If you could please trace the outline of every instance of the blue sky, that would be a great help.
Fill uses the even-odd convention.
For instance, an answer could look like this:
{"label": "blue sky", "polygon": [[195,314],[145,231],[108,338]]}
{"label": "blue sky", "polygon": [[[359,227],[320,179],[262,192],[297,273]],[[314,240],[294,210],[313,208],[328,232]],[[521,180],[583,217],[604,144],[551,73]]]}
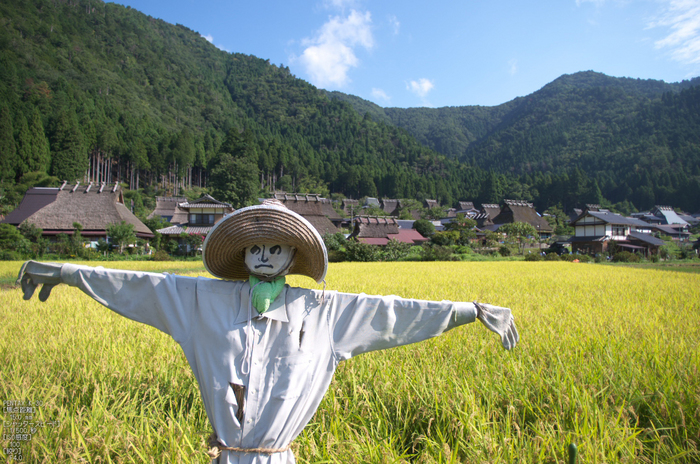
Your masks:
{"label": "blue sky", "polygon": [[421,1],[305,0],[127,0],[122,3],[154,17],[188,26],[222,50],[254,55],[289,67],[294,75],[318,87],[356,95],[384,107],[432,107],[478,105],[492,106],[532,93],[563,74],[592,70],[614,76],[679,82],[700,75],[700,0],[544,0],[533,2],[510,0],[451,0],[432,2]]}

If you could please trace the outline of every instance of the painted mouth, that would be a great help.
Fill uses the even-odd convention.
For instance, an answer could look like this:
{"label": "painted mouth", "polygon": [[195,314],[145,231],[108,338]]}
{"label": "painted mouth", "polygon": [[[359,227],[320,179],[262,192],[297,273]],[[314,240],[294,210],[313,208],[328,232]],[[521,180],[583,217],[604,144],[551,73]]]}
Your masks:
{"label": "painted mouth", "polygon": [[254,265],[255,269],[260,269],[258,268],[264,267],[272,269],[273,267],[272,265],[266,264],[260,264],[255,266]]}

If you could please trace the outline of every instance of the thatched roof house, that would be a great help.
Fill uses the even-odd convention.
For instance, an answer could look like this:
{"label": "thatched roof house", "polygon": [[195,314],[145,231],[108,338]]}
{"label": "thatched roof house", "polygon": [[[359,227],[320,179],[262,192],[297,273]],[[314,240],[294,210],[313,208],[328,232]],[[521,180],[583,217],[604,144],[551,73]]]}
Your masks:
{"label": "thatched roof house", "polygon": [[352,214],[356,214],[360,211],[361,207],[359,205],[359,200],[349,199],[343,199],[341,205],[343,210],[347,216]]}
{"label": "thatched roof house", "polygon": [[294,194],[276,193],[273,197],[285,206],[303,217],[311,223],[322,236],[327,233],[333,234],[339,231],[338,227],[329,218],[326,214],[329,205],[325,206],[328,200],[320,197],[318,194]]}
{"label": "thatched roof house", "polygon": [[390,240],[394,239],[404,243],[417,244],[429,240],[413,229],[401,229],[396,219],[392,217],[378,217],[362,216],[356,218],[353,232],[350,237],[362,242],[373,245],[387,245]]}
{"label": "thatched roof house", "polygon": [[[415,200],[407,199],[400,199],[398,200],[399,204],[399,209],[403,209],[408,208],[415,204]],[[421,210],[411,209],[409,212],[412,218],[415,220],[421,219]]]}
{"label": "thatched roof house", "polygon": [[538,233],[544,238],[552,233],[553,229],[549,223],[536,212],[532,203],[524,201],[512,200],[504,200],[504,205],[500,212],[493,220],[494,224],[502,224],[518,222],[528,223],[537,229]]}
{"label": "thatched roof house", "polygon": [[497,204],[488,204],[486,203],[481,205],[481,213],[486,214],[487,214],[490,219],[492,220],[500,214],[501,210],[500,206]]}
{"label": "thatched roof house", "polygon": [[178,209],[178,205],[187,201],[186,197],[156,197],[156,207],[154,211],[148,215],[149,219],[158,215],[166,221],[173,223],[179,223],[175,217],[181,210]]}
{"label": "thatched roof house", "polygon": [[426,199],[424,202],[424,206],[428,209],[430,209],[440,207],[439,201],[431,199]]}
{"label": "thatched roof house", "polygon": [[399,201],[396,199],[382,199],[381,203],[383,211],[389,215],[399,217]]}
{"label": "thatched roof house", "polygon": [[83,228],[81,234],[86,237],[96,238],[105,237],[107,227],[113,224],[118,224],[123,221],[134,226],[136,236],[142,238],[151,238],[155,235],[125,206],[121,187],[117,184],[110,186],[104,184],[68,185],[65,181],[61,188],[49,188],[37,187],[29,189],[18,208],[8,214],[3,222],[17,226],[26,221],[43,230],[43,235],[51,237],[60,234],[74,234],[74,223],[80,223]]}

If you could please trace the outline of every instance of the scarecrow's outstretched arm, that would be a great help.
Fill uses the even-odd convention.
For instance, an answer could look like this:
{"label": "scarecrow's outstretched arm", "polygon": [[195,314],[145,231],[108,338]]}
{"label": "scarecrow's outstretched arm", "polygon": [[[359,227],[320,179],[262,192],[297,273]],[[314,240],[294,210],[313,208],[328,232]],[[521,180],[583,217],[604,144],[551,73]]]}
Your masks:
{"label": "scarecrow's outstretched arm", "polygon": [[347,359],[358,354],[418,342],[441,334],[455,327],[473,322],[478,319],[490,330],[498,334],[505,349],[513,349],[520,339],[510,309],[486,304],[443,301],[430,301],[400,298],[396,296],[377,296],[336,293],[331,304],[330,318],[333,348],[339,360]]}
{"label": "scarecrow's outstretched arm", "polygon": [[191,325],[189,321],[196,293],[196,279],[172,275],[90,267],[71,264],[44,263],[27,260],[21,268],[18,279],[24,294],[24,299],[30,299],[38,286],[44,284],[38,298],[42,301],[46,301],[53,286],[63,283],[78,288],[100,303],[127,318],[153,326],[170,335],[177,341],[184,339]]}

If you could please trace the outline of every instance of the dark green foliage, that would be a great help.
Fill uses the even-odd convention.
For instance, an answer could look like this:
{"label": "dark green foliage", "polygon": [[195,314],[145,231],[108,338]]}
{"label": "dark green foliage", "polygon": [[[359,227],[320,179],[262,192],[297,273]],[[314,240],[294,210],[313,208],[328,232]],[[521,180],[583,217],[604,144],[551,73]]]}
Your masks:
{"label": "dark green foliage", "polygon": [[10,224],[0,224],[0,249],[16,249],[20,241],[26,240],[18,230],[17,228]]}
{"label": "dark green foliage", "polygon": [[340,250],[345,246],[346,242],[345,236],[342,232],[338,232],[334,234],[327,233],[323,235],[323,239],[325,244],[328,251],[336,251]]}
{"label": "dark green foliage", "polygon": [[3,107],[0,111],[0,180],[13,181],[16,173],[16,168],[18,163],[16,146],[14,138],[12,120],[8,107]]}
{"label": "dark green foliage", "polygon": [[51,146],[52,150],[52,162],[51,171],[52,175],[61,179],[71,182],[82,179],[83,175],[87,169],[88,165],[87,151],[84,143],[82,134],[76,117],[74,113],[69,111],[63,111],[58,116],[52,134]]}
{"label": "dark green foliage", "polygon": [[611,262],[639,262],[640,258],[638,254],[633,253],[626,251],[620,251],[615,253],[612,258]]}
{"label": "dark green foliage", "polygon": [[526,253],[524,260],[527,261],[541,261],[544,259],[542,255],[539,253],[528,253],[527,255]]}
{"label": "dark green foliage", "polygon": [[424,261],[441,261],[458,260],[458,258],[452,256],[452,250],[450,247],[437,245],[433,244],[423,244],[422,248],[421,259]]}
{"label": "dark green foliage", "polygon": [[378,246],[366,244],[362,242],[352,239],[354,240],[347,240],[345,245],[346,251],[345,257],[349,261],[367,262],[378,261],[381,259],[381,250]]}
{"label": "dark green foliage", "polygon": [[400,260],[404,258],[408,255],[410,251],[411,245],[407,243],[401,242],[395,239],[391,239],[388,244],[382,247],[382,261],[396,261]]}
{"label": "dark green foliage", "polygon": [[413,224],[413,228],[423,236],[427,238],[431,237],[435,232],[435,226],[429,220],[423,219],[418,219]]}

